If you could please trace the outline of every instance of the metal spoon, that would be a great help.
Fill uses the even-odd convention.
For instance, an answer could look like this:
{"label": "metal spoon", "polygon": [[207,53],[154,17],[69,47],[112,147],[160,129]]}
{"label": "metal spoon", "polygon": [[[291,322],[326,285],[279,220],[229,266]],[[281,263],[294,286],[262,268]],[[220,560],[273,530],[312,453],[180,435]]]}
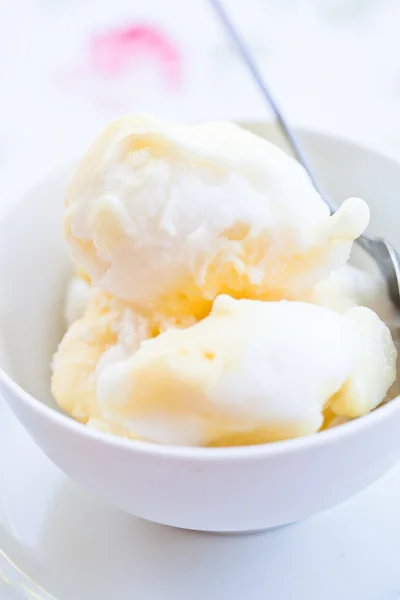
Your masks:
{"label": "metal spoon", "polygon": [[[278,126],[297,160],[301,163],[307,172],[315,188],[334,214],[337,207],[322,189],[295,135],[285,119],[279,107],[270,92],[248,47],[238,30],[234,25],[220,0],[209,0],[219,19],[251,74],[264,99],[274,112]],[[400,256],[390,243],[381,238],[363,234],[357,239],[357,243],[374,259],[388,285],[389,295],[396,306],[400,309]]]}

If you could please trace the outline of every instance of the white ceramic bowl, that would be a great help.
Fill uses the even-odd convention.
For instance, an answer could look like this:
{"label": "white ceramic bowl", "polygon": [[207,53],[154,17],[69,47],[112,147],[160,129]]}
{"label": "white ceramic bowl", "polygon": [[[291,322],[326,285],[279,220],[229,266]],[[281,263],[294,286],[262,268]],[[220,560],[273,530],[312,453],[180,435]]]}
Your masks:
{"label": "white ceramic bowl", "polygon": [[[389,469],[400,457],[400,399],[395,400],[371,414],[337,428],[305,438],[259,446],[215,449],[172,447],[121,439],[89,429],[60,412],[52,400],[49,387],[51,357],[63,330],[61,311],[64,288],[70,266],[61,231],[63,192],[69,173],[68,168],[30,192],[3,220],[0,226],[0,364],[0,390],[18,418],[49,458],[76,481],[91,488],[115,506],[142,518],[182,528],[227,532],[251,531],[280,525],[306,518],[340,502],[366,487]],[[400,165],[375,152],[341,140],[308,132],[300,132],[303,143],[324,185],[333,198],[340,201],[349,196],[359,195],[369,202],[372,212],[372,229],[396,244],[400,220]],[[272,128],[265,124],[251,124],[250,128],[268,137],[274,137]]]}

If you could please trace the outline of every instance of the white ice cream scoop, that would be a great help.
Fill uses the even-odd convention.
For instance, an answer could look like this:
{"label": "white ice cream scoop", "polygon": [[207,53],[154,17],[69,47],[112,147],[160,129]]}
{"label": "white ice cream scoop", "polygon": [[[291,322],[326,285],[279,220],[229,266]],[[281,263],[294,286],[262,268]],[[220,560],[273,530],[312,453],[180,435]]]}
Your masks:
{"label": "white ice cream scoop", "polygon": [[368,204],[358,198],[347,198],[333,216],[314,188],[302,166],[278,147],[232,123],[217,122],[188,125],[165,123],[147,115],[131,114],[116,119],[94,142],[78,166],[67,190],[64,223],[65,235],[75,262],[86,270],[94,285],[146,312],[203,317],[207,315],[216,296],[225,293],[237,297],[268,300],[295,299],[304,296],[311,287],[347,261],[354,240],[365,230],[369,220]]}

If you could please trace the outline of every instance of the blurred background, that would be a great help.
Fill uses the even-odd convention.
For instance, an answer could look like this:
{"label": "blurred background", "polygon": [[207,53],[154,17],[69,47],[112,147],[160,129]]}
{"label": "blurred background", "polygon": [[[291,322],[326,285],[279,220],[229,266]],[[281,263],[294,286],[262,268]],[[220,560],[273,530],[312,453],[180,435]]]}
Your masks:
{"label": "blurred background", "polygon": [[[4,0],[0,2],[0,71],[2,83],[0,101],[0,206],[62,163],[81,154],[99,130],[115,116],[131,111],[144,111],[175,120],[196,120],[222,118],[264,119],[270,117],[253,85],[217,22],[207,0]],[[400,158],[400,0],[225,0],[225,6],[248,39],[267,80],[292,123],[344,136],[375,146]]]}

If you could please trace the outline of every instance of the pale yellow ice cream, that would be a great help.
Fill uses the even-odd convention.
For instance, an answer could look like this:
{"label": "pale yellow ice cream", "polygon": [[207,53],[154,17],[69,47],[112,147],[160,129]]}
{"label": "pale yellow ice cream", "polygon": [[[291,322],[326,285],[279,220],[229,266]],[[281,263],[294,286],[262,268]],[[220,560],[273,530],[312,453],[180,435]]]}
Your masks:
{"label": "pale yellow ice cream", "polygon": [[374,298],[372,281],[363,279],[362,293],[346,263],[354,239],[366,228],[370,214],[364,201],[350,198],[332,217],[300,165],[271,144],[231,124],[219,123],[187,126],[162,124],[149,117],[132,115],[117,120],[96,141],[76,171],[68,190],[65,214],[65,234],[79,271],[69,286],[64,311],[69,328],[54,358],[52,388],[57,402],[66,412],[92,427],[122,436],[178,445],[229,445],[261,443],[310,434],[369,412],[382,402],[395,378],[396,352],[388,329],[373,311],[359,306]]}
{"label": "pale yellow ice cream", "polygon": [[66,293],[64,304],[64,320],[68,327],[83,316],[89,301],[91,293],[91,288],[90,281],[83,272],[77,272],[72,277],[68,283]]}
{"label": "pale yellow ice cream", "polygon": [[87,423],[90,417],[98,415],[96,370],[100,362],[111,362],[114,354],[118,358],[131,354],[137,350],[141,341],[150,337],[149,325],[145,319],[140,317],[118,300],[99,290],[94,289],[90,294],[84,315],[71,325],[60,344],[53,361],[52,391],[60,407],[77,419]]}
{"label": "pale yellow ice cream", "polygon": [[116,120],[95,142],[77,169],[68,190],[65,217],[65,232],[75,260],[86,269],[94,283],[119,298],[134,304],[142,310],[203,317],[209,312],[213,299],[222,292],[237,297],[273,300],[297,298],[347,260],[352,243],[368,225],[369,211],[365,202],[355,198],[347,200],[334,216],[330,216],[328,208],[314,189],[302,167],[274,145],[230,123],[212,123],[188,126],[162,124],[147,116],[130,115]]}
{"label": "pale yellow ice cream", "polygon": [[309,434],[318,431],[323,424],[324,412],[329,408],[332,416],[355,417],[367,413],[379,404],[395,378],[396,352],[388,329],[371,310],[361,307],[353,308],[341,315],[329,309],[308,303],[237,300],[227,296],[217,297],[211,314],[195,325],[180,329],[169,327],[151,340],[151,324],[102,292],[95,292],[84,317],[72,326],[62,342],[56,360],[53,390],[61,406],[75,417],[105,431],[162,443],[193,445],[223,445],[266,442]]}
{"label": "pale yellow ice cream", "polygon": [[136,353],[104,370],[99,377],[97,389],[99,406],[109,422],[124,426],[133,433],[150,440],[191,445],[218,445],[250,439],[254,442],[273,441],[317,432],[323,421],[322,411],[329,407],[335,414],[354,417],[365,414],[377,406],[394,380],[396,352],[388,329],[373,312],[366,308],[352,308],[342,316],[328,309],[305,303],[293,302],[265,302],[234,299],[221,295],[215,302],[211,314],[196,325],[182,330],[170,330],[154,339],[143,343]]}

